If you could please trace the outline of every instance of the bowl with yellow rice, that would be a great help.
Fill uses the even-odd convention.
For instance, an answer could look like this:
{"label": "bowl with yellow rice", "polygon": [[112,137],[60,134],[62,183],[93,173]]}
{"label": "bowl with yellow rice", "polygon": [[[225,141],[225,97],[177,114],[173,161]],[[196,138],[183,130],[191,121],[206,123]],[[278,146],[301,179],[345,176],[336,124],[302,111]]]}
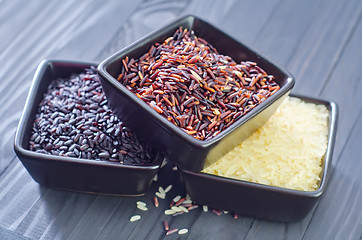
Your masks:
{"label": "bowl with yellow rice", "polygon": [[185,184],[185,188],[194,201],[218,209],[228,210],[243,215],[288,222],[302,219],[315,204],[325,189],[330,171],[337,125],[337,106],[334,102],[299,96],[289,96],[281,105],[268,121],[247,139],[216,161],[206,161],[202,172],[194,172],[180,169],[181,176]]}

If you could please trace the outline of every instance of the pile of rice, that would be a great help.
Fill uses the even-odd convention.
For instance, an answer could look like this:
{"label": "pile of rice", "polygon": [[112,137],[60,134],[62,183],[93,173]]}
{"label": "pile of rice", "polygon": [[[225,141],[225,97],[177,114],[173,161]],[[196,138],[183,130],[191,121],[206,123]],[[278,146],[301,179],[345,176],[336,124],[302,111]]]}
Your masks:
{"label": "pile of rice", "polygon": [[329,113],[324,105],[318,105],[304,102],[297,98],[292,97],[288,97],[266,123],[244,142],[236,147],[216,162],[205,168],[203,172],[235,179],[298,190],[307,191],[314,191],[319,187],[320,181],[320,174],[322,169],[321,160],[325,153],[327,146],[328,124],[328,117]]}

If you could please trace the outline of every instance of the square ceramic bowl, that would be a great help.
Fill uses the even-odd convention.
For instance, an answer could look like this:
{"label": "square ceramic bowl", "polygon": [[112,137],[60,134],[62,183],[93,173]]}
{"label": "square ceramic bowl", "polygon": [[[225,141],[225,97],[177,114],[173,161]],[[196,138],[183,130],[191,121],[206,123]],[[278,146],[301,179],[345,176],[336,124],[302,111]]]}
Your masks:
{"label": "square ceramic bowl", "polygon": [[162,154],[157,154],[153,163],[149,165],[138,166],[134,165],[123,165],[105,161],[100,161],[58,156],[34,152],[29,150],[29,142],[37,110],[45,92],[52,81],[58,78],[64,78],[69,77],[75,73],[81,73],[84,69],[96,64],[90,63],[59,61],[52,61],[48,60],[41,63],[36,70],[23,113],[20,120],[15,137],[14,148],[17,155],[35,181],[44,186],[62,189],[82,192],[106,194],[119,195],[143,195],[149,187],[163,160]]}
{"label": "square ceramic bowl", "polygon": [[[234,39],[208,23],[193,16],[187,16],[179,19],[159,30],[149,34],[101,62],[97,69],[101,78],[101,82],[112,109],[116,115],[124,116],[123,121],[138,135],[145,139],[156,149],[165,153],[175,163],[183,169],[196,171],[201,170],[206,157],[211,160],[219,158],[245,139],[268,119],[289,92],[294,85],[294,79],[288,72],[258,51],[249,46]],[[197,36],[203,38],[211,44],[222,54],[230,56],[237,62],[250,60],[255,62],[268,73],[275,76],[275,81],[282,87],[277,92],[234,123],[215,137],[204,141],[199,140],[191,136],[159,114],[119,82],[117,78],[121,71],[122,59],[127,56],[135,59],[141,57],[154,43],[161,43],[175,32],[180,26],[194,31]]]}
{"label": "square ceramic bowl", "polygon": [[337,124],[337,105],[333,102],[310,98],[295,96],[306,102],[325,105],[329,111],[329,132],[326,152],[322,160],[322,168],[320,185],[318,189],[314,191],[301,191],[266,185],[244,181],[203,173],[184,170],[180,170],[180,174],[185,185],[186,190],[190,196],[192,200],[200,204],[207,205],[213,208],[231,211],[242,215],[287,222],[297,221],[305,217],[314,206],[325,190],[331,170],[331,163],[333,154]]}

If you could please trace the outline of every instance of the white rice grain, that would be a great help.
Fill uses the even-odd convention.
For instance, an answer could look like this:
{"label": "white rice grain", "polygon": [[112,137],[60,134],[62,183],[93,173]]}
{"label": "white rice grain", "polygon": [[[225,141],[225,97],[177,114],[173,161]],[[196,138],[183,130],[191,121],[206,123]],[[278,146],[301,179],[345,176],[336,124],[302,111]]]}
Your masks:
{"label": "white rice grain", "polygon": [[165,191],[164,189],[165,193],[166,193],[170,191],[172,187],[172,185],[168,185],[170,186],[166,187]]}
{"label": "white rice grain", "polygon": [[204,212],[208,212],[208,206],[204,205],[203,206],[203,210]]}
{"label": "white rice grain", "polygon": [[143,211],[147,211],[149,209],[145,206],[139,205],[137,205],[137,208]]}
{"label": "white rice grain", "polygon": [[146,203],[141,201],[138,201],[136,202],[137,206],[141,206],[146,207]]}
{"label": "white rice grain", "polygon": [[137,221],[141,219],[141,216],[139,215],[135,215],[131,217],[130,220],[132,222]]}
{"label": "white rice grain", "polygon": [[177,213],[175,211],[171,209],[168,209],[164,211],[164,214],[169,215],[173,215],[171,214]]}
{"label": "white rice grain", "polygon": [[160,192],[156,192],[155,195],[160,198],[163,199],[165,199],[165,194],[161,194]]}
{"label": "white rice grain", "polygon": [[286,188],[304,191],[313,191],[319,188],[322,166],[322,160],[327,148],[328,124],[329,112],[325,106],[304,102],[298,98],[288,97],[280,106],[267,122],[246,140],[229,152],[216,162],[211,164],[207,162],[206,167],[203,172],[235,179]]}
{"label": "white rice grain", "polygon": [[179,210],[184,212],[187,213],[189,212],[188,209],[182,206],[178,206]]}
{"label": "white rice grain", "polygon": [[164,189],[160,186],[158,189],[159,193],[163,195],[166,195],[166,193]]}
{"label": "white rice grain", "polygon": [[172,206],[171,208],[174,212],[178,212],[183,211],[177,206]]}
{"label": "white rice grain", "polygon": [[180,195],[176,195],[178,196],[174,197],[173,202],[175,202],[175,203],[181,199],[181,196]]}
{"label": "white rice grain", "polygon": [[179,235],[182,235],[188,233],[188,229],[180,229],[178,232]]}
{"label": "white rice grain", "polygon": [[186,200],[181,203],[186,205],[187,204],[192,204],[192,201],[190,199],[186,199]]}

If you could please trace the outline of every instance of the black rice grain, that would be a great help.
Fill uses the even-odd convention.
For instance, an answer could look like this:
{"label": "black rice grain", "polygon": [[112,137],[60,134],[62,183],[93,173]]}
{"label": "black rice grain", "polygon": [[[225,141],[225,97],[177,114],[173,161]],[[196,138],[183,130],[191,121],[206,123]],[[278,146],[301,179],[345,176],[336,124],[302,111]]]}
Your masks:
{"label": "black rice grain", "polygon": [[123,125],[122,121],[112,114],[112,111],[108,108],[107,101],[94,67],[92,67],[79,74],[75,74],[66,79],[59,79],[55,80],[51,83],[40,104],[36,116],[31,136],[29,140],[29,149],[36,152],[55,155],[97,160],[102,160],[124,164],[151,164],[153,157],[152,150],[149,145],[143,143]]}

